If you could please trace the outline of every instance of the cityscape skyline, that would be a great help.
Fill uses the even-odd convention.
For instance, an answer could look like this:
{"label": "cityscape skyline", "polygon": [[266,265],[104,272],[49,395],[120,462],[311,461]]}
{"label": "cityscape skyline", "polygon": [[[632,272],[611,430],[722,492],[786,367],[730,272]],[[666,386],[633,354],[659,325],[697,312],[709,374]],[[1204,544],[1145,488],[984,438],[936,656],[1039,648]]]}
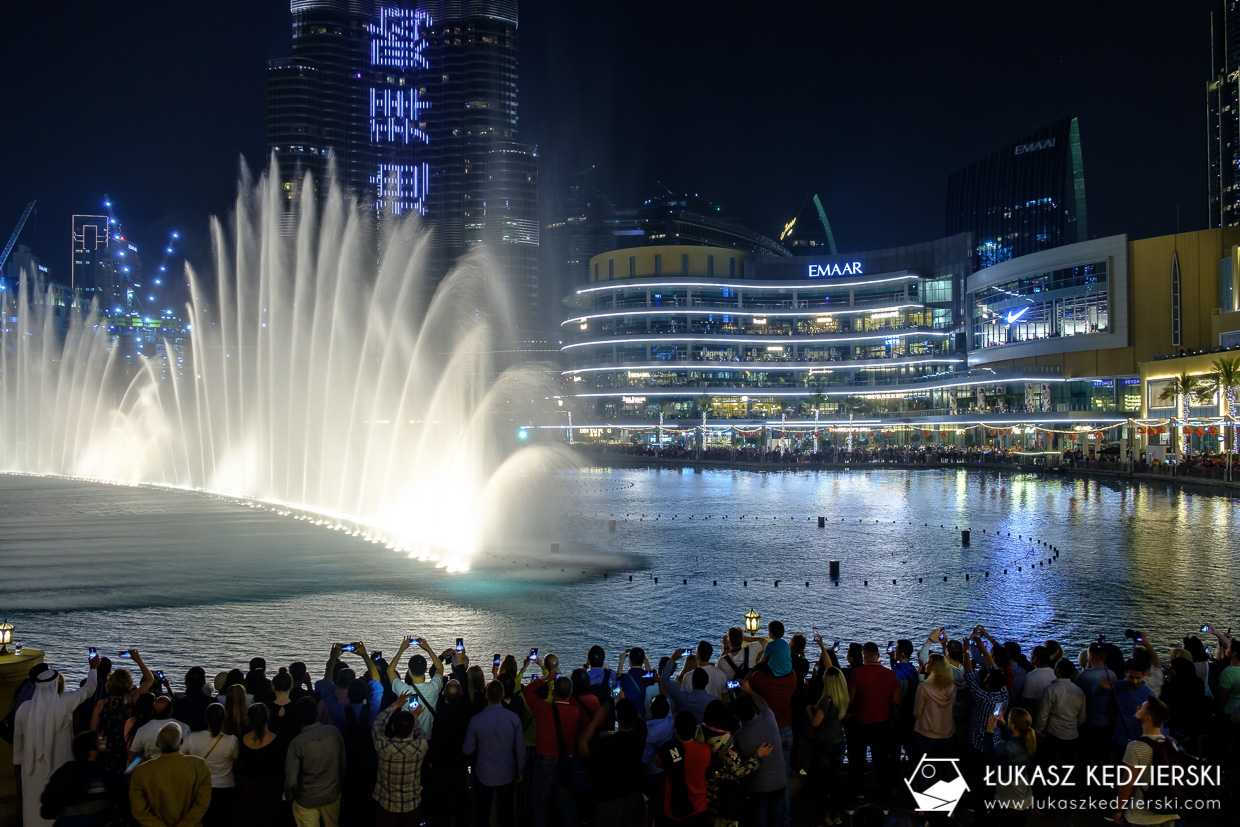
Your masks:
{"label": "cityscape skyline", "polygon": [[[1121,17],[1096,6],[1078,11],[1073,37],[1042,38],[1052,21],[1038,17],[1002,48],[969,36],[984,26],[968,9],[942,19],[914,11],[881,27],[861,9],[808,10],[780,49],[764,49],[728,26],[729,14],[661,8],[659,26],[612,8],[582,9],[570,4],[521,3],[521,141],[539,146],[540,224],[547,224],[550,196],[584,166],[598,165],[601,189],[619,206],[637,206],[663,183],[733,208],[754,231],[775,237],[808,194],[819,194],[841,252],[933,239],[943,233],[943,195],[949,173],[1053,119],[1074,114],[1080,118],[1090,180],[1091,237],[1124,231],[1135,237],[1206,226],[1207,184],[1201,93],[1210,77],[1210,13],[1219,3],[1201,1],[1153,18],[1151,5]],[[38,197],[43,220],[33,219],[21,241],[57,268],[69,215],[97,211],[104,191],[126,211],[129,231],[142,241],[181,228],[191,263],[207,257],[206,217],[229,211],[239,157],[256,170],[265,167],[266,62],[289,53],[290,7],[282,0],[266,5],[223,3],[144,18],[141,29],[84,9],[80,24],[67,32],[45,25],[48,12],[20,8],[14,28],[35,35],[4,50],[9,74],[34,63],[33,54],[56,54],[57,65],[13,89],[14,110],[28,112],[32,130],[10,132],[4,221],[14,223],[26,201]],[[926,91],[884,107],[874,105],[874,94],[908,70],[910,57],[888,60],[882,54],[904,54],[911,38],[947,32],[969,48],[943,51],[918,72]],[[987,91],[998,79],[958,74],[966,64],[1003,54],[1021,94],[996,98]],[[99,96],[86,96],[74,107],[50,105],[88,65],[101,59],[108,70]],[[69,153],[37,136],[60,133],[97,123],[88,152]],[[841,26],[882,33],[877,37],[810,50],[816,38]],[[635,54],[660,53],[677,36],[681,43],[667,62],[617,59],[617,49],[636,43]],[[223,19],[247,23],[227,30],[229,62],[209,64]],[[710,53],[720,50],[752,58],[716,61],[717,83],[698,84]],[[1106,24],[1133,55],[1120,54],[1116,43],[1089,39]],[[719,107],[728,100],[768,115],[737,118]],[[817,61],[823,82],[796,72]],[[621,128],[635,118],[660,128]],[[63,181],[49,185],[52,168],[64,169]],[[1163,108],[1166,118],[1148,118],[1149,107]],[[991,14],[989,26],[1016,17]],[[1131,110],[1139,97],[1146,111]]]}

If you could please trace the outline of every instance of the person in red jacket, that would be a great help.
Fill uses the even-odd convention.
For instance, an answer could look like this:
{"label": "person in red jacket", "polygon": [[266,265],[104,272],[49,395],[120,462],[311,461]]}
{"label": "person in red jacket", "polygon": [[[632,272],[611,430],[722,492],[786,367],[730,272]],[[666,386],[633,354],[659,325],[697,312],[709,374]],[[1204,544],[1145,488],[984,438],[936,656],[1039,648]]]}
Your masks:
{"label": "person in red jacket", "polygon": [[709,745],[695,741],[697,724],[692,714],[681,711],[674,719],[675,738],[664,743],[656,753],[656,763],[663,768],[666,777],[663,816],[674,823],[702,827],[708,823],[706,774],[710,765],[712,755]]}
{"label": "person in red jacket", "polygon": [[571,757],[575,755],[581,708],[572,703],[572,683],[568,677],[560,676],[554,680],[551,704],[546,701],[544,693],[545,681],[539,678],[523,688],[524,699],[536,722],[536,759],[533,771],[533,807],[532,820],[534,827],[547,827],[552,796],[557,800],[562,827],[577,827],[577,798],[575,790],[560,783],[556,769],[560,755]]}
{"label": "person in red jacket", "polygon": [[901,698],[899,682],[894,672],[881,664],[878,645],[868,641],[863,647],[864,664],[852,670],[848,680],[849,696],[849,709],[853,717],[853,726],[848,745],[850,782],[853,789],[859,791],[861,778],[866,766],[866,747],[869,747],[875,771],[877,792],[880,799],[889,795],[894,782],[890,764],[892,738],[891,709],[899,706]]}

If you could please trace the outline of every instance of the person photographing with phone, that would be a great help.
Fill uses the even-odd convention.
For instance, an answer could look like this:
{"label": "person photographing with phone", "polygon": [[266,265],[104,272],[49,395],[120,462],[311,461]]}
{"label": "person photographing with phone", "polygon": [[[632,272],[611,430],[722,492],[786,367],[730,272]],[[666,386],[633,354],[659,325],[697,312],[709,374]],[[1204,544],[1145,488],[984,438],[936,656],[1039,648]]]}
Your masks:
{"label": "person photographing with phone", "polygon": [[[428,741],[433,738],[434,711],[444,684],[444,665],[425,637],[409,636],[404,639],[389,664],[387,674],[393,692],[398,695],[409,694],[417,698],[423,710],[419,723]],[[422,652],[409,657],[406,680],[399,679],[396,668],[410,645],[417,646]],[[434,674],[428,677],[428,657],[434,668]]]}
{"label": "person photographing with phone", "polygon": [[45,824],[40,815],[40,795],[52,774],[73,758],[72,747],[72,715],[77,706],[93,695],[97,688],[98,655],[90,659],[87,677],[81,688],[65,693],[65,681],[62,674],[48,666],[34,677],[34,693],[30,700],[19,707],[14,719],[13,764],[20,766],[21,787],[25,792],[23,799],[24,824],[32,825]]}
{"label": "person photographing with phone", "polygon": [[404,692],[377,714],[371,727],[371,732],[378,759],[378,769],[372,796],[377,806],[374,823],[378,827],[392,827],[422,824],[421,809],[422,771],[429,744],[424,731],[419,724],[426,710],[412,692]]}

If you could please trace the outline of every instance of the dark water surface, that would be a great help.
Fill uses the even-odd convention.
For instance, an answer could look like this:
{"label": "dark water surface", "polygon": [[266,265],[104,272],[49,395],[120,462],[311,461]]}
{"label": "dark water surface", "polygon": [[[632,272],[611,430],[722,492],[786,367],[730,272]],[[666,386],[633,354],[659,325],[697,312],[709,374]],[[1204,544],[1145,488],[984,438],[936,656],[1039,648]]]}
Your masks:
{"label": "dark water surface", "polygon": [[[89,645],[108,650],[137,646],[151,665],[179,676],[192,664],[212,672],[240,665],[257,653],[274,663],[304,659],[316,674],[333,640],[359,639],[391,653],[404,634],[418,633],[444,649],[460,635],[480,660],[495,652],[556,651],[568,665],[582,661],[590,644],[603,643],[611,663],[624,646],[643,645],[655,655],[698,638],[716,640],[751,607],[798,630],[846,640],[920,639],[935,625],[960,635],[981,621],[998,637],[1030,645],[1051,636],[1078,647],[1100,633],[1119,641],[1126,626],[1147,629],[1162,652],[1207,620],[1240,629],[1235,613],[1240,590],[1240,521],[1232,498],[1167,486],[982,471],[772,472],[602,469],[570,472],[571,499],[546,505],[545,523],[568,544],[644,555],[648,567],[565,582],[542,582],[479,571],[451,576],[375,544],[265,510],[194,493],[22,476],[0,476],[0,612],[17,626],[17,641],[48,651],[48,659],[77,676]],[[830,559],[842,563],[840,585],[826,579]],[[956,525],[972,529],[972,546],[962,549]]]}

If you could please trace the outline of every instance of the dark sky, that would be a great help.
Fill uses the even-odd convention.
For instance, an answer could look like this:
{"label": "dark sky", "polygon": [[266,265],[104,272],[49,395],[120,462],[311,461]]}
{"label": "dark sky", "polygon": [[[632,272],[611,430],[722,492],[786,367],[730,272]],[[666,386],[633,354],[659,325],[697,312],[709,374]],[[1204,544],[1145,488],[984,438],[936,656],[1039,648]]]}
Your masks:
{"label": "dark sky", "polygon": [[[1065,114],[1081,118],[1090,235],[1154,236],[1177,229],[1194,230],[1206,225],[1205,86],[1209,73],[1209,12],[1217,0],[1158,2],[832,2],[620,2],[533,0],[521,4],[521,138],[539,144],[544,199],[570,173],[597,163],[602,184],[620,206],[631,205],[659,191],[656,181],[738,208],[755,229],[774,235],[808,192],[821,195],[841,250],[852,251],[926,240],[942,235],[946,177],[957,168]],[[39,198],[38,222],[22,237],[63,277],[71,213],[99,210],[104,192],[110,194],[131,237],[149,248],[179,228],[193,259],[205,257],[207,217],[230,209],[239,157],[261,166],[265,149],[265,61],[290,49],[287,0],[214,0],[204,3],[60,0],[55,3],[7,3],[0,41],[3,123],[0,127],[0,243],[6,240],[28,199]]]}

